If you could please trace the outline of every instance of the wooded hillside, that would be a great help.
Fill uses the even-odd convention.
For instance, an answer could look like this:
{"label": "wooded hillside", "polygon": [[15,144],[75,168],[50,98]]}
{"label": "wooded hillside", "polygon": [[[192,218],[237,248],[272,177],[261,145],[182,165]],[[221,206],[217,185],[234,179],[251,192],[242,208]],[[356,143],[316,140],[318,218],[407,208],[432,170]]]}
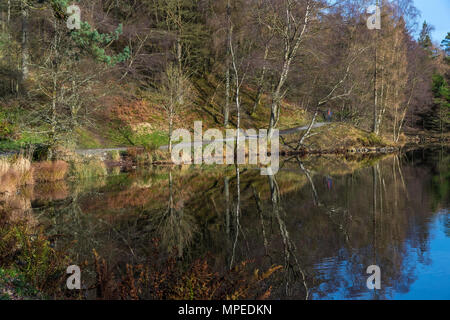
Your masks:
{"label": "wooded hillside", "polygon": [[[431,37],[432,27],[426,23],[418,25],[418,12],[411,0],[381,1],[381,29],[368,29],[367,21],[371,14],[366,11],[373,1],[355,0],[333,1],[315,0],[109,0],[1,0],[0,55],[0,145],[2,149],[14,149],[29,143],[42,143],[49,146],[63,145],[67,147],[96,147],[118,145],[144,145],[157,146],[166,143],[170,130],[176,127],[192,128],[193,120],[203,120],[206,126],[219,128],[228,127],[285,128],[312,124],[332,113],[332,121],[344,122],[398,143],[405,130],[433,130],[440,133],[448,132],[450,126],[449,55],[450,32],[445,41],[433,43]],[[74,22],[74,13],[67,8],[72,4],[79,6],[81,19],[80,29],[67,27]],[[299,145],[307,144],[309,130],[299,138]],[[415,30],[421,28],[420,38],[414,39]]]}

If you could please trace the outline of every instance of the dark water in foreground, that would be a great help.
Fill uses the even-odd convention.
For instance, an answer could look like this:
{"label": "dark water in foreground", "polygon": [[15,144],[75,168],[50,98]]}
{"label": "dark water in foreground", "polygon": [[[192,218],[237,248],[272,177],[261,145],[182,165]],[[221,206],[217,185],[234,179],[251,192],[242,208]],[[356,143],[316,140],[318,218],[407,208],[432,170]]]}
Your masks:
{"label": "dark water in foreground", "polygon": [[[256,269],[265,270],[274,264],[284,267],[272,280],[272,299],[450,299],[450,216],[449,212],[450,158],[448,147],[418,150],[382,158],[343,158],[329,157],[294,159],[285,162],[279,173],[273,178],[261,176],[255,168],[240,168],[238,177],[235,167],[211,168],[155,168],[126,173],[115,170],[107,177],[86,181],[43,185],[35,190],[31,200],[34,216],[46,225],[48,234],[59,235],[56,245],[61,246],[74,241],[71,251],[78,263],[90,258],[94,248],[113,265],[138,264],[146,260],[151,239],[159,238],[162,251],[177,250],[178,257],[187,262],[209,255],[215,268],[224,270],[243,260],[252,260]],[[381,269],[381,290],[371,291],[366,286],[368,265],[378,265]]]}

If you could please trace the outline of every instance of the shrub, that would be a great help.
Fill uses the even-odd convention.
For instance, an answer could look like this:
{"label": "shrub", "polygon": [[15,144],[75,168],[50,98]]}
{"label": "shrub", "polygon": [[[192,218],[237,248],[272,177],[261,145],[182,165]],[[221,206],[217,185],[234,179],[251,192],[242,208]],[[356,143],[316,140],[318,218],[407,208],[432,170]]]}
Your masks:
{"label": "shrub", "polygon": [[33,178],[33,168],[32,168],[30,160],[22,156],[19,156],[12,164],[9,170],[13,170],[19,177],[18,181],[19,185],[23,185],[32,184],[34,183]]}
{"label": "shrub", "polygon": [[0,267],[0,300],[24,300],[33,299],[38,297],[38,291],[29,284],[24,275],[19,272],[14,268],[8,269],[4,269]]}
{"label": "shrub", "polygon": [[171,155],[167,152],[169,151],[158,150],[156,150],[152,152],[152,162],[165,161],[171,161]]}
{"label": "shrub", "polygon": [[0,158],[0,193],[12,193],[16,191],[19,186],[27,185],[31,185],[34,183],[33,176],[33,169],[30,160],[21,156],[19,156],[11,161],[5,158]]}
{"label": "shrub", "polygon": [[383,140],[382,138],[373,133],[368,134],[368,135],[358,138],[358,142],[362,144],[362,146],[367,147],[383,146],[384,145]]}
{"label": "shrub", "polygon": [[17,172],[22,173],[28,172],[31,168],[31,162],[27,159],[22,156],[19,156],[12,164],[11,168]]}
{"label": "shrub", "polygon": [[109,155],[112,161],[119,161],[121,160],[121,156],[119,151],[115,150],[114,150],[110,152]]}
{"label": "shrub", "polygon": [[236,265],[233,269],[218,272],[213,269],[207,258],[196,260],[184,270],[180,269],[177,265],[177,259],[170,255],[166,260],[163,266],[156,264],[161,257],[159,252],[153,248],[154,258],[144,265],[126,265],[125,274],[119,275],[113,271],[119,268],[112,267],[94,251],[94,260],[96,279],[97,299],[115,299],[188,300],[211,300],[266,299],[270,297],[271,287],[267,282],[282,266],[273,266],[264,272],[252,268],[252,263],[246,261]]}
{"label": "shrub", "polygon": [[28,284],[42,292],[55,293],[63,288],[62,284],[65,279],[65,269],[69,262],[64,252],[54,250],[51,245],[49,240],[44,234],[42,230],[31,226],[25,221],[13,221],[9,219],[7,214],[0,212],[0,260],[3,268],[10,270],[14,270],[14,275],[21,278],[21,283]]}
{"label": "shrub", "polygon": [[42,182],[52,182],[64,179],[68,170],[68,163],[64,161],[59,160],[57,161],[46,161],[33,164],[34,170],[33,175],[35,181]]}
{"label": "shrub", "polygon": [[131,147],[127,149],[126,154],[133,159],[136,159],[137,155],[143,151],[135,147]]}
{"label": "shrub", "polygon": [[136,160],[137,164],[141,165],[150,164],[152,163],[152,157],[150,153],[146,152],[142,153],[141,153],[136,156]]}
{"label": "shrub", "polygon": [[0,158],[0,177],[6,173],[9,170],[10,166],[9,161],[5,158]]}
{"label": "shrub", "polygon": [[33,184],[33,169],[29,160],[21,156],[19,156],[11,163],[5,158],[0,159],[0,193],[4,193],[6,192],[11,193],[15,191],[19,186]]}
{"label": "shrub", "polygon": [[17,132],[17,128],[15,124],[11,122],[8,116],[5,112],[0,111],[0,140],[11,139],[12,139],[16,138]]}
{"label": "shrub", "polygon": [[35,147],[35,149],[33,155],[33,161],[46,161],[50,156],[50,146],[46,144],[37,144]]}
{"label": "shrub", "polygon": [[81,180],[96,177],[103,176],[107,176],[107,170],[106,166],[102,160],[96,159],[92,159],[82,162],[74,162],[71,167],[71,177]]}

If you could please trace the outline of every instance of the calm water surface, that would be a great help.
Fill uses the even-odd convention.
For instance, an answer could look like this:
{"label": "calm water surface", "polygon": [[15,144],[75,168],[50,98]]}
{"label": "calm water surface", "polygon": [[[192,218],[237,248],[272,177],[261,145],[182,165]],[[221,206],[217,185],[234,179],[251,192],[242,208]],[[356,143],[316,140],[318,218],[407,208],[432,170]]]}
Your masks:
{"label": "calm water surface", "polygon": [[[134,172],[122,172],[115,168],[109,176],[86,181],[45,184],[36,188],[29,200],[35,217],[46,225],[49,234],[58,236],[55,244],[61,247],[73,242],[71,252],[78,264],[92,256],[93,247],[114,266],[143,263],[149,255],[149,245],[153,238],[159,238],[162,252],[173,252],[185,263],[209,255],[215,268],[222,271],[244,260],[251,260],[257,269],[264,270],[276,264],[284,267],[272,280],[272,299],[450,299],[450,225],[449,204],[450,158],[447,147],[437,147],[377,158],[358,157],[338,158],[333,156],[289,159],[275,177],[261,177],[258,168],[240,167],[238,175],[235,167],[142,168]],[[366,286],[366,268],[370,265],[380,265],[382,290],[368,290]]]}

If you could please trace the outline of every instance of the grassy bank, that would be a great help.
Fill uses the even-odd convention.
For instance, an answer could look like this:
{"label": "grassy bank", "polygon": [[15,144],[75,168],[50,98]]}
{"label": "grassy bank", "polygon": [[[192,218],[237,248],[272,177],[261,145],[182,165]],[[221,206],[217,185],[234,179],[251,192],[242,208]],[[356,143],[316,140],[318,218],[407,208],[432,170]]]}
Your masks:
{"label": "grassy bank", "polygon": [[345,123],[332,123],[321,127],[312,129],[308,137],[303,142],[299,149],[297,144],[306,132],[302,132],[290,135],[283,139],[282,150],[286,152],[291,152],[295,150],[301,150],[306,153],[349,153],[356,152],[367,153],[376,151],[382,148],[400,148],[407,140],[402,138],[398,143],[394,143],[390,137],[384,136],[378,136],[370,132],[356,128],[355,126]]}

